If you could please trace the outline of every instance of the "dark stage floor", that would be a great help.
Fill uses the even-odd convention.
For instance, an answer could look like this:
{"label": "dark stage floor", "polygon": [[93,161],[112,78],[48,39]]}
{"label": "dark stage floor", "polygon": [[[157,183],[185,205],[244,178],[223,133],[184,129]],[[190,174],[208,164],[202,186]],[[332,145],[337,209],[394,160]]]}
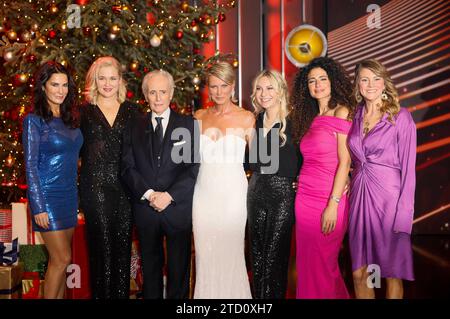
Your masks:
{"label": "dark stage floor", "polygon": [[[409,299],[450,298],[450,236],[414,235],[412,238],[413,245],[415,281],[412,282],[404,281],[404,298]],[[354,296],[353,286],[351,272],[350,255],[346,239],[344,243],[340,258],[341,269],[350,294]],[[288,298],[295,298],[296,277],[295,268],[295,244],[293,240],[293,245],[292,250],[293,254],[291,258],[289,273],[288,294]],[[385,291],[385,283],[383,279],[380,289],[376,289],[376,294],[378,298],[383,298]]]}

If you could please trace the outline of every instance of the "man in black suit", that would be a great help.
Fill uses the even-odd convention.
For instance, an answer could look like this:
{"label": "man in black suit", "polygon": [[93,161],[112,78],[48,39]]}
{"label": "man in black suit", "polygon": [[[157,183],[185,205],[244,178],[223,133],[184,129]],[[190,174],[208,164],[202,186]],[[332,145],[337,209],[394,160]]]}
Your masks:
{"label": "man in black suit", "polygon": [[174,90],[174,82],[172,77],[167,71],[157,70],[149,73],[143,79],[142,90],[152,112],[133,118],[124,135],[122,158],[122,177],[131,192],[133,211],[139,239],[142,257],[144,282],[143,293],[145,299],[158,299],[163,297],[164,238],[166,238],[167,258],[167,299],[188,299],[189,289],[192,221],[192,202],[195,182],[198,173],[199,165],[194,152],[197,148],[199,135],[192,117],[182,116],[171,110],[169,106]]}

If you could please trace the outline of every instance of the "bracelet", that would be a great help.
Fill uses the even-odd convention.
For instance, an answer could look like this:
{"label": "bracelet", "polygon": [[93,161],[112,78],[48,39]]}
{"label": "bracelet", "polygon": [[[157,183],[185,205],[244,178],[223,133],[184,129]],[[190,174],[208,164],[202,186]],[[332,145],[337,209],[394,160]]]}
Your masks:
{"label": "bracelet", "polygon": [[340,198],[333,195],[331,195],[330,198],[331,199],[338,203],[339,205],[340,201]]}

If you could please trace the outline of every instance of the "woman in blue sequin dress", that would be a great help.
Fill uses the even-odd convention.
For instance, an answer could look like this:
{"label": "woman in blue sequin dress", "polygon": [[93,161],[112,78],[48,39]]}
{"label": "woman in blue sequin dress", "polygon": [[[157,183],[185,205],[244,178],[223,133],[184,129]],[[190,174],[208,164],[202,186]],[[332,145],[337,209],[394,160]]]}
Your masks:
{"label": "woman in blue sequin dress", "polygon": [[34,112],[26,116],[23,123],[23,142],[28,190],[28,198],[32,216],[33,229],[41,233],[49,254],[49,261],[44,283],[44,298],[52,299],[57,298],[63,298],[66,285],[66,268],[71,262],[71,244],[74,228],[77,222],[78,197],[77,192],[77,165],[79,153],[83,140],[81,132],[76,126],[76,122],[72,114],[75,100],[76,89],[75,84],[70,74],[64,66],[55,62],[46,62],[38,72],[35,79],[34,98]]}

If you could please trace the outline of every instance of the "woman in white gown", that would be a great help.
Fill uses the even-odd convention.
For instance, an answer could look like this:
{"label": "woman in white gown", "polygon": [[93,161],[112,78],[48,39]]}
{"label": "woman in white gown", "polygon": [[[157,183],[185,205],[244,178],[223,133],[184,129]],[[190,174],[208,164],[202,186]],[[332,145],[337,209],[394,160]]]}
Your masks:
{"label": "woman in white gown", "polygon": [[210,98],[214,103],[213,107],[197,111],[194,116],[199,120],[201,129],[200,144],[201,164],[195,187],[193,202],[193,230],[195,246],[195,254],[196,276],[194,298],[199,299],[209,298],[224,299],[251,298],[250,286],[246,267],[244,249],[245,231],[247,216],[246,199],[248,185],[243,165],[246,146],[250,138],[255,121],[254,115],[234,104],[234,97],[235,74],[232,66],[226,62],[217,62],[208,69],[207,82]]}

